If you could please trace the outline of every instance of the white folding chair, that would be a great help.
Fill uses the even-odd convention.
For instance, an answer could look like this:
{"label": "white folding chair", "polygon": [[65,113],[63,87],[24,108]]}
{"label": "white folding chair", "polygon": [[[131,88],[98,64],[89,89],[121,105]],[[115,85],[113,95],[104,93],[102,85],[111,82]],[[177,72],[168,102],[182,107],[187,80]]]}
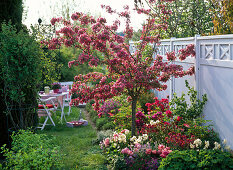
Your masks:
{"label": "white folding chair", "polygon": [[70,103],[71,101],[71,95],[67,94],[63,99],[63,104],[64,106],[68,106],[69,108],[69,110],[67,114],[70,115],[71,111],[72,112]]}
{"label": "white folding chair", "polygon": [[[67,114],[70,115],[71,111],[72,112],[71,108],[72,108],[70,104],[71,100],[71,95],[67,94],[63,99],[63,104],[64,106],[68,106],[69,108],[69,110]],[[61,85],[63,90],[64,87],[68,92],[68,88],[69,90],[72,86],[73,82],[59,82]]]}
{"label": "white folding chair", "polygon": [[[40,123],[38,124],[43,126],[39,126],[36,128],[41,128],[42,131],[46,125],[51,125],[55,126],[55,124],[51,116],[53,114],[50,112],[53,112],[57,110],[57,106],[54,102],[55,99],[56,101],[56,97],[50,97],[46,99],[41,99],[41,98],[39,99],[38,112],[38,116],[39,118],[44,117],[46,117],[44,123]],[[52,124],[47,124],[48,119],[50,119],[50,120]],[[51,103],[49,104],[46,103]]]}

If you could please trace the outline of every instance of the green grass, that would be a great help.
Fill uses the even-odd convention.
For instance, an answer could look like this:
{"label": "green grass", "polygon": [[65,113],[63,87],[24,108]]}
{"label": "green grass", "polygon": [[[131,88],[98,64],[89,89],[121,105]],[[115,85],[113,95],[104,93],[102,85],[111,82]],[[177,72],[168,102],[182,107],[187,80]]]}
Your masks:
{"label": "green grass", "polygon": [[[93,142],[96,138],[96,132],[90,125],[73,128],[66,127],[65,121],[63,121],[63,125],[60,121],[60,112],[57,111],[53,116],[53,119],[56,125],[55,127],[51,126],[46,126],[43,131],[38,130],[38,133],[43,133],[49,135],[47,136],[52,136],[56,137],[57,144],[61,146],[61,150],[64,155],[63,160],[65,166],[64,169],[107,169],[105,165],[105,158],[98,144],[93,144]],[[79,116],[79,108],[72,107],[72,113],[68,116],[66,116],[67,121],[78,120]],[[66,112],[68,108],[65,108],[65,112]],[[85,119],[84,115],[82,114],[83,118]]]}

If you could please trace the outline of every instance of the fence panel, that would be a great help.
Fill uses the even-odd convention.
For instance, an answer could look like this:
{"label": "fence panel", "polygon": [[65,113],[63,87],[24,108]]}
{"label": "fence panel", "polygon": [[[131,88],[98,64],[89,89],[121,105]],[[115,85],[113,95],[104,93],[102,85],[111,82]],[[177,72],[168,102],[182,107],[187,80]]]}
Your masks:
{"label": "fence panel", "polygon": [[195,65],[195,75],[191,76],[186,76],[182,78],[172,79],[167,83],[168,87],[166,91],[156,92],[159,98],[166,98],[168,94],[171,98],[174,91],[179,96],[183,93],[187,93],[187,90],[185,86],[185,80],[188,80],[189,84],[194,87],[198,92],[198,96],[200,99],[203,94],[207,94],[208,100],[204,110],[205,119],[214,121],[213,122],[215,130],[219,133],[221,139],[227,139],[229,145],[233,150],[233,34],[228,35],[206,36],[202,37],[198,35],[194,37],[176,39],[176,38],[167,39],[161,41],[161,45],[157,49],[157,51],[155,55],[158,54],[163,56],[164,61],[168,61],[165,56],[167,52],[174,51],[177,53],[180,49],[184,48],[189,44],[195,44],[196,56],[195,58],[188,57],[185,61],[176,61],[175,64],[183,65],[184,69],[188,69],[191,65]]}
{"label": "fence panel", "polygon": [[200,57],[199,61],[200,65],[200,75],[199,79],[200,85],[199,89],[200,95],[207,94],[208,100],[207,104],[204,111],[205,117],[208,120],[212,120],[215,126],[215,130],[219,132],[221,139],[227,139],[229,145],[233,148],[233,102],[232,98],[233,94],[233,35],[226,35],[222,36],[197,37],[199,42],[200,50]]}

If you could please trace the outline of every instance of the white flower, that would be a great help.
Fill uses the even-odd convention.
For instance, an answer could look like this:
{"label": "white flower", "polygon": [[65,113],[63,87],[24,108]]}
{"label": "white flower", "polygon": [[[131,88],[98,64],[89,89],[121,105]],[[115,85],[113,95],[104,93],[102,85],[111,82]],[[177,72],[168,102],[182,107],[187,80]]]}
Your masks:
{"label": "white flower", "polygon": [[214,142],[215,148],[214,146],[213,150],[220,149],[221,147],[221,146],[218,142]]}
{"label": "white flower", "polygon": [[126,135],[125,134],[121,134],[120,132],[118,139],[120,143],[122,142],[126,143]]}
{"label": "white flower", "polygon": [[117,143],[113,143],[113,146],[116,147],[117,145]]}
{"label": "white flower", "polygon": [[156,123],[154,120],[150,120],[150,123],[152,126],[155,125],[161,121],[157,120],[156,119]]}
{"label": "white flower", "polygon": [[155,123],[156,123],[156,124],[161,122],[158,120],[157,119]]}
{"label": "white flower", "polygon": [[125,133],[126,135],[129,134],[130,131],[127,129],[125,129]]}
{"label": "white flower", "polygon": [[153,120],[150,120],[150,123],[152,126],[156,124],[155,123]]}
{"label": "white flower", "polygon": [[196,148],[194,147],[196,146],[190,143],[190,148],[192,149]]}
{"label": "white flower", "polygon": [[205,145],[203,149],[207,149],[209,146],[209,141],[205,141]]}
{"label": "white flower", "polygon": [[134,136],[130,138],[130,141],[133,142],[138,138],[135,136]]}
{"label": "white flower", "polygon": [[144,141],[148,139],[148,135],[147,134],[143,134],[142,138],[143,138]]}
{"label": "white flower", "polygon": [[196,147],[197,149],[200,145],[201,147],[202,141],[200,139],[196,139],[193,144],[197,146]]}
{"label": "white flower", "polygon": [[138,144],[136,143],[140,144],[142,141],[142,136],[139,136],[138,139],[135,140],[134,144]]}

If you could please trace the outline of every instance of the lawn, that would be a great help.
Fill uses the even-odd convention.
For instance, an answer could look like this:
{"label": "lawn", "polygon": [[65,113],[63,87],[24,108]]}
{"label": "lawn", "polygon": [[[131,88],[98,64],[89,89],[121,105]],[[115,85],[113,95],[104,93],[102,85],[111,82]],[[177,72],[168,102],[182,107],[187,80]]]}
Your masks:
{"label": "lawn", "polygon": [[[101,154],[101,150],[98,144],[94,143],[97,136],[96,130],[89,124],[88,126],[84,126],[76,128],[72,128],[66,127],[65,123],[61,124],[60,119],[59,111],[57,111],[57,115],[53,115],[53,119],[56,125],[55,127],[47,127],[42,131],[38,131],[38,133],[43,133],[48,135],[52,137],[52,136],[56,137],[57,144],[60,145],[63,156],[63,161],[65,166],[64,169],[107,169],[105,165],[104,166],[105,161],[105,157]],[[68,117],[66,115],[67,121],[76,120],[79,118],[80,111],[79,108],[72,107],[72,112]],[[85,120],[84,109],[80,109],[82,110],[82,116]],[[66,112],[68,108],[65,108],[65,112]]]}

